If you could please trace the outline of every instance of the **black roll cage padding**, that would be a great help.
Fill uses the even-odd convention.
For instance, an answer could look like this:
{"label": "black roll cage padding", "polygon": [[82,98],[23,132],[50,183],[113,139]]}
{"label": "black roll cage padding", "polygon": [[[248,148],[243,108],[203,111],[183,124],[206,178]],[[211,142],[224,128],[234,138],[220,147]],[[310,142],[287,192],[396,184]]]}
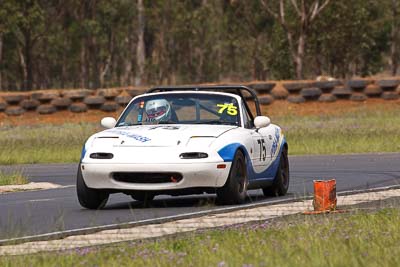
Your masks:
{"label": "black roll cage padding", "polygon": [[146,93],[164,92],[169,91],[213,91],[222,90],[220,91],[227,90],[236,90],[237,95],[239,95],[242,99],[246,109],[254,121],[254,117],[249,107],[245,98],[242,93],[242,91],[247,91],[252,97],[255,103],[257,116],[261,116],[261,112],[258,98],[255,91],[248,87],[241,85],[222,85],[224,86],[218,85],[214,86],[164,86],[156,87],[149,89]]}

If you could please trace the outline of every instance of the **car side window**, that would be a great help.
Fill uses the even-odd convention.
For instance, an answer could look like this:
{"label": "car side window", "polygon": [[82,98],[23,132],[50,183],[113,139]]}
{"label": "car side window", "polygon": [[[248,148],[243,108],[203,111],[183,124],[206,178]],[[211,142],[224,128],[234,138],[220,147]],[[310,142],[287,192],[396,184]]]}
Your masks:
{"label": "car side window", "polygon": [[251,118],[243,104],[242,104],[243,120],[244,118],[243,125],[244,127],[250,129],[254,128],[254,124]]}

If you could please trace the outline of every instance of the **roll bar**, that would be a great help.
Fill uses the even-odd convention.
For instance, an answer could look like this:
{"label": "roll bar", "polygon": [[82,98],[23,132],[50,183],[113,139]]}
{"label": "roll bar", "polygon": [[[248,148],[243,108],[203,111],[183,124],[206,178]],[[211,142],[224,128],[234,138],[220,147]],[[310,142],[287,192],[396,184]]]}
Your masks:
{"label": "roll bar", "polygon": [[255,103],[257,116],[261,116],[261,112],[258,98],[256,92],[252,89],[248,87],[241,85],[210,85],[208,86],[164,86],[156,87],[149,89],[146,93],[164,92],[169,91],[226,91],[235,91],[237,95],[238,95],[242,98],[247,110],[251,113],[250,109],[242,92],[247,91],[251,96]]}

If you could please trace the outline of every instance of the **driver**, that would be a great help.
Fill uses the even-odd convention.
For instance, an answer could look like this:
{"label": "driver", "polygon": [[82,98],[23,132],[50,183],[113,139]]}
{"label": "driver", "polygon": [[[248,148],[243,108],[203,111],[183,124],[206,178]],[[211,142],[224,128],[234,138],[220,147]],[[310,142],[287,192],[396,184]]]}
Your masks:
{"label": "driver", "polygon": [[151,122],[169,121],[171,117],[171,107],[168,101],[164,99],[155,99],[147,102],[145,107],[145,111],[147,115],[147,120]]}

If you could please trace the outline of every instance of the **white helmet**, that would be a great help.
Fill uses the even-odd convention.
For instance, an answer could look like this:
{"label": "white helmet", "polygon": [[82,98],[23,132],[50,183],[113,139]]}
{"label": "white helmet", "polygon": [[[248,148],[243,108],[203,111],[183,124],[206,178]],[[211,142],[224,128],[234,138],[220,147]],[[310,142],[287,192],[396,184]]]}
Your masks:
{"label": "white helmet", "polygon": [[170,105],[168,101],[164,99],[155,99],[147,102],[146,105],[145,110],[149,121],[168,121],[170,118],[171,113],[171,109]]}

